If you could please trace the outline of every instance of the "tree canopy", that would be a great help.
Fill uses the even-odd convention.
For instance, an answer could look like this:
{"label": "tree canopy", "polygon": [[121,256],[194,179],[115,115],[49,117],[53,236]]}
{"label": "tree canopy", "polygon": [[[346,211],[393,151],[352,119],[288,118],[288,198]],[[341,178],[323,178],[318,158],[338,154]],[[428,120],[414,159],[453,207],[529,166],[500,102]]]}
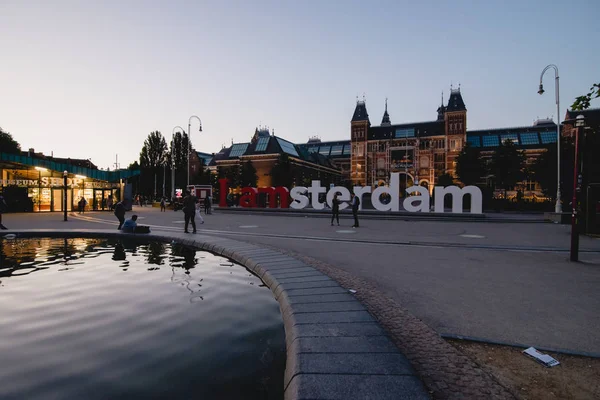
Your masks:
{"label": "tree canopy", "polygon": [[438,175],[436,186],[440,186],[445,187],[454,185],[454,179],[451,174],[446,173],[439,176]]}
{"label": "tree canopy", "polygon": [[240,171],[240,185],[243,187],[248,186],[253,187],[257,186],[258,179],[257,175],[256,170],[251,161],[249,160],[241,164]]}
{"label": "tree canopy", "polygon": [[457,158],[456,173],[459,180],[465,185],[474,185],[480,182],[487,173],[486,166],[481,157],[479,149],[472,147],[467,143]]}
{"label": "tree canopy", "polygon": [[525,156],[522,151],[520,151],[512,141],[506,140],[498,147],[492,156],[490,172],[494,175],[495,179],[496,187],[503,189],[506,191],[514,187],[519,182],[523,180],[524,176],[523,167],[524,169]]}
{"label": "tree canopy", "polygon": [[587,109],[590,107],[591,100],[600,97],[600,83],[594,83],[587,94],[577,97],[574,102],[571,106],[571,109],[575,111],[579,111]]}
{"label": "tree canopy", "polygon": [[292,166],[289,157],[286,153],[282,153],[276,162],[273,166],[270,173],[271,175],[271,186],[281,186],[291,188],[293,184],[293,175]]}
{"label": "tree canopy", "polygon": [[4,131],[0,127],[0,152],[15,154],[20,153],[21,149],[20,145],[12,136],[9,132]]}
{"label": "tree canopy", "polygon": [[140,164],[142,168],[150,168],[154,169],[163,165],[167,151],[167,145],[165,139],[159,131],[155,131],[150,133],[145,141],[140,154]]}

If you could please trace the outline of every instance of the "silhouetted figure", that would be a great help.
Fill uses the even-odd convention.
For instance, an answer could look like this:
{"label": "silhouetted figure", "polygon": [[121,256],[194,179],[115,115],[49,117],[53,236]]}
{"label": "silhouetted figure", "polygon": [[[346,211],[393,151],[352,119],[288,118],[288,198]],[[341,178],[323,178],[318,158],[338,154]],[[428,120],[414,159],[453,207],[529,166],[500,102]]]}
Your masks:
{"label": "silhouetted figure", "polygon": [[338,198],[338,194],[336,193],[333,198],[332,201],[332,211],[331,226],[335,225],[334,224],[334,219],[337,219],[337,223],[338,227],[340,225],[339,220],[339,210],[340,202]]}
{"label": "silhouetted figure", "polygon": [[190,192],[186,192],[186,196],[184,197],[183,204],[184,217],[185,221],[185,225],[184,232],[188,234],[188,226],[191,221],[193,233],[196,233],[195,215],[196,209],[196,197],[190,194]]}
{"label": "silhouetted figure", "polygon": [[204,202],[205,214],[207,215],[210,213],[211,209],[211,203],[210,196],[207,195],[204,200]]}
{"label": "silhouetted figure", "polygon": [[358,197],[353,193],[352,193],[351,197],[352,211],[354,219],[354,223],[353,228],[357,228],[359,227],[358,214],[359,207],[360,205],[360,201]]}
{"label": "silhouetted figure", "polygon": [[118,218],[119,222],[118,230],[120,230],[122,227],[125,221],[125,214],[126,212],[125,207],[122,202],[118,202],[115,207],[114,215]]}
{"label": "silhouetted figure", "polygon": [[165,212],[166,210],[166,198],[163,196],[161,199],[160,204],[160,208],[161,212]]}
{"label": "silhouetted figure", "polygon": [[9,229],[5,227],[2,223],[2,214],[6,212],[8,208],[8,207],[2,194],[0,194],[0,229],[5,230]]}

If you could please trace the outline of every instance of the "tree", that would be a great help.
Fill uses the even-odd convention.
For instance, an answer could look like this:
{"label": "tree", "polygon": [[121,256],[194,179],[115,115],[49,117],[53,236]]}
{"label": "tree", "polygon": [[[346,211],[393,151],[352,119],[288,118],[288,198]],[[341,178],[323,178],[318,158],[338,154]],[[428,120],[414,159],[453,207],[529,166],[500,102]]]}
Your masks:
{"label": "tree", "polygon": [[487,175],[487,173],[485,164],[481,157],[479,149],[472,147],[467,143],[456,159],[456,173],[459,180],[465,185],[473,185],[481,182],[481,178]]}
{"label": "tree", "polygon": [[173,165],[171,161],[171,155],[172,153],[175,163],[175,171],[176,169],[175,182],[177,187],[182,187],[186,185],[187,181],[187,155],[186,150],[189,145],[188,135],[185,133],[178,132],[173,135],[173,139],[170,144],[170,148],[167,156],[169,168]]}
{"label": "tree", "polygon": [[155,131],[150,133],[145,141],[140,154],[140,165],[141,169],[140,184],[141,191],[147,194],[150,193],[154,193],[154,189],[157,185],[157,174],[164,164],[167,151],[167,145],[165,139],[159,131]]}
{"label": "tree", "polygon": [[240,171],[240,183],[242,187],[248,186],[253,187],[257,187],[258,178],[256,172],[256,170],[252,164],[253,163],[249,160],[241,164]]}
{"label": "tree", "polygon": [[589,92],[585,95],[577,97],[573,104],[572,103],[571,109],[575,111],[579,111],[587,109],[590,107],[590,103],[592,99],[600,97],[600,82],[592,85]]}
{"label": "tree", "polygon": [[289,157],[286,153],[282,153],[276,162],[273,166],[270,173],[271,175],[271,185],[276,187],[279,186],[290,188],[292,187],[294,178],[293,175],[292,166]]}
{"label": "tree", "polygon": [[153,169],[162,166],[167,152],[167,145],[165,139],[159,131],[155,131],[150,133],[144,143],[140,156],[140,166],[143,168],[151,168]]}
{"label": "tree", "polygon": [[506,142],[501,143],[492,156],[490,172],[494,175],[497,189],[498,187],[504,190],[506,199],[506,191],[514,187],[519,182],[523,180],[524,175],[523,168],[524,168],[525,156],[522,151],[518,150],[515,144],[509,140],[504,141]]}
{"label": "tree", "polygon": [[139,165],[138,161],[134,161],[133,163],[129,164],[130,165],[126,168],[129,170],[136,170],[140,169],[140,165]]}
{"label": "tree", "polygon": [[0,127],[0,152],[15,154],[20,153],[21,149],[20,144],[16,141],[14,139],[10,133],[4,131]]}

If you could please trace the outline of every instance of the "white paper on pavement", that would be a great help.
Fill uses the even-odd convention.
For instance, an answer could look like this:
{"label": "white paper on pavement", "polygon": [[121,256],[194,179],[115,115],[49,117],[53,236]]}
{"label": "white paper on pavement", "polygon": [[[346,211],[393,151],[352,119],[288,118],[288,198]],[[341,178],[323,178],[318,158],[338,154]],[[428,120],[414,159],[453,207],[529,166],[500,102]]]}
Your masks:
{"label": "white paper on pavement", "polygon": [[560,364],[559,361],[550,356],[551,355],[544,354],[540,352],[536,349],[533,347],[531,347],[527,349],[522,352],[524,353],[547,367],[552,367]]}

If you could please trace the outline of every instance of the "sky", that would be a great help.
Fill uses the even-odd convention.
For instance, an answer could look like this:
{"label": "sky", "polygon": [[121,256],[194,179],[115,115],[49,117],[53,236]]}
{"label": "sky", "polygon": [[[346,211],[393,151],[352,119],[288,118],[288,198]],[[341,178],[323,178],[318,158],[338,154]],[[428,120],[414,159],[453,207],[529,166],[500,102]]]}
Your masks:
{"label": "sky", "polygon": [[75,1],[0,0],[0,127],[11,133],[23,148],[61,157],[89,159],[101,168],[114,168],[116,154],[121,168],[137,159],[147,134],[158,129],[168,142],[176,125],[187,129],[191,115],[201,118],[203,131],[198,133],[198,121],[192,120],[191,139],[195,150],[212,153],[233,142],[248,142],[259,125],[274,129],[276,135],[300,144],[315,135],[324,141],[350,139],[350,121],[358,98],[365,98],[372,125],[380,125],[386,97],[392,123],[436,120],[442,90],[447,101],[451,85],[460,87],[467,109],[468,130],[531,125],[536,118],[556,117],[553,69],[544,76],[545,95],[537,95],[540,74],[547,64],[557,64],[560,74],[561,119],[575,97],[586,93],[592,84],[600,81],[599,24],[600,4],[599,0],[549,1],[526,0],[514,1],[363,1],[321,0],[291,1],[137,1],[133,0]]}

